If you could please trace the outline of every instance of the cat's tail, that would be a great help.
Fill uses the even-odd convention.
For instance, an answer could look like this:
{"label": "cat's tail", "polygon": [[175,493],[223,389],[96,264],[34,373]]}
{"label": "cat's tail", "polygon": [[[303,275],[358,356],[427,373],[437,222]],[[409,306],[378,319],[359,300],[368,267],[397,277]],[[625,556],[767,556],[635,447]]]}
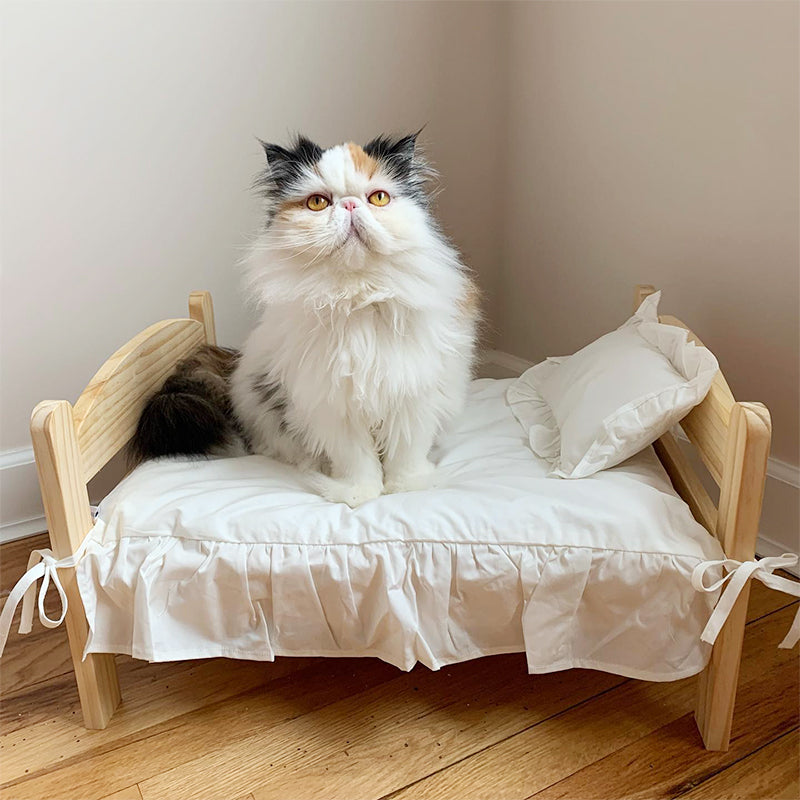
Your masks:
{"label": "cat's tail", "polygon": [[179,363],[174,372],[157,392],[146,401],[128,450],[129,464],[135,466],[146,460],[172,455],[195,456],[223,455],[242,448],[242,439],[232,411],[229,388],[229,380],[240,354],[236,351],[204,344],[190,356]]}

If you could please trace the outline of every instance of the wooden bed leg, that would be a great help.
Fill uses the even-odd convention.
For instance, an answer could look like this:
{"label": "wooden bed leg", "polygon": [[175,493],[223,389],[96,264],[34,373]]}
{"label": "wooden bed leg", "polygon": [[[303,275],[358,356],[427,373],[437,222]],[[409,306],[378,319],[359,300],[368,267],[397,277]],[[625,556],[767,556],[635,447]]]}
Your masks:
{"label": "wooden bed leg", "polygon": [[206,343],[212,345],[216,345],[216,340],[215,323],[212,297],[210,291],[191,291],[189,298],[189,314],[190,318],[202,323],[204,327]]}
{"label": "wooden bed leg", "polygon": [[[67,558],[76,551],[93,525],[84,473],[76,437],[71,405],[66,401],[44,401],[34,409],[31,419],[31,434],[41,490],[52,548],[57,559]],[[81,660],[89,631],[74,569],[59,571],[68,600],[66,623],[85,727],[92,729],[104,729],[121,699],[114,657],[108,654],[91,655]]]}
{"label": "wooden bed leg", "polygon": [[[753,403],[736,403],[732,409],[726,454],[724,463],[717,523],[717,535],[728,558],[744,561],[753,560],[762,504],[771,434],[770,415],[764,405]],[[729,746],[749,594],[749,584],[741,592],[713,648],[710,662],[700,677],[695,716],[706,749],[726,751]]]}

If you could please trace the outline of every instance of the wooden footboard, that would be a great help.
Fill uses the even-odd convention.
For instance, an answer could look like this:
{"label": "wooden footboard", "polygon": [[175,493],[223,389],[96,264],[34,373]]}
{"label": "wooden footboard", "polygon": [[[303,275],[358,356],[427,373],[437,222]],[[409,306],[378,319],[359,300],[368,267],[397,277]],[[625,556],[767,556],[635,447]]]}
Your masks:
{"label": "wooden footboard", "polygon": [[[53,550],[60,559],[76,552],[92,525],[86,484],[132,437],[145,400],[159,388],[178,362],[204,342],[216,344],[212,302],[209,292],[192,292],[189,301],[189,318],[168,320],[152,325],[121,348],[104,364],[72,407],[66,400],[40,403],[33,412],[31,430],[38,473]],[[771,432],[769,413],[761,404],[736,402],[720,371],[706,399],[681,422],[686,435],[720,489],[719,509],[673,434],[665,434],[654,446],[679,494],[685,499],[697,520],[719,539],[727,556],[742,561],[754,558]],[[711,660],[700,681],[696,718],[706,748],[724,751],[728,746],[749,591],[745,588],[714,647]],[[69,598],[67,625],[85,724],[88,728],[104,728],[121,699],[113,656],[93,655],[82,661],[88,628],[73,569],[62,578]],[[636,287],[635,306],[656,289],[651,286]],[[674,317],[661,317],[663,323],[687,327]]]}
{"label": "wooden footboard", "polygon": [[[662,437],[653,445],[677,491],[690,507],[695,518],[718,538],[727,557],[741,561],[753,560],[754,556],[762,504],[771,436],[770,412],[761,403],[737,403],[721,371],[717,375],[706,398],[682,420],[681,427],[720,490],[719,509],[715,505],[697,473],[671,432]],[[709,665],[700,677],[695,716],[705,747],[710,750],[728,750],[749,593],[748,584],[740,595],[713,649]],[[637,286],[634,301],[635,309],[645,297],[655,291],[654,286]],[[676,317],[660,316],[660,322],[686,328]],[[689,330],[689,337],[700,344],[699,339]]]}

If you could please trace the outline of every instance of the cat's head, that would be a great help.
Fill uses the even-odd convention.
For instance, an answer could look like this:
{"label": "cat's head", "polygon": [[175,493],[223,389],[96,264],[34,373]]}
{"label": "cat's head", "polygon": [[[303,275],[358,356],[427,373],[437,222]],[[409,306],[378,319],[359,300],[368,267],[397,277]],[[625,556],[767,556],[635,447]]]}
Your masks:
{"label": "cat's head", "polygon": [[325,149],[300,135],[289,148],[262,142],[267,159],[267,167],[256,181],[267,199],[267,221],[271,244],[308,264],[324,259],[339,261],[348,266],[365,263],[371,254],[387,255],[423,246],[431,231],[426,183],[433,173],[417,150],[417,134],[394,138],[381,135],[362,147],[351,142]]}

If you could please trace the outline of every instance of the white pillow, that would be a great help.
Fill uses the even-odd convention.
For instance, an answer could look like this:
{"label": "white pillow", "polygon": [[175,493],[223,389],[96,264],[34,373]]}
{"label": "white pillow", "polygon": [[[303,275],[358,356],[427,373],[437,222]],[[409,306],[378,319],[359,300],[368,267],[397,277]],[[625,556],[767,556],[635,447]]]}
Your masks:
{"label": "white pillow", "polygon": [[552,462],[551,475],[566,478],[582,478],[619,464],[651,444],[680,420],[706,396],[718,368],[717,360],[709,350],[688,340],[686,329],[659,323],[657,311],[660,291],[645,298],[634,315],[620,328],[598,339],[570,357],[550,358],[526,371],[507,391],[507,399],[515,416],[529,435],[530,446],[537,455]]}

